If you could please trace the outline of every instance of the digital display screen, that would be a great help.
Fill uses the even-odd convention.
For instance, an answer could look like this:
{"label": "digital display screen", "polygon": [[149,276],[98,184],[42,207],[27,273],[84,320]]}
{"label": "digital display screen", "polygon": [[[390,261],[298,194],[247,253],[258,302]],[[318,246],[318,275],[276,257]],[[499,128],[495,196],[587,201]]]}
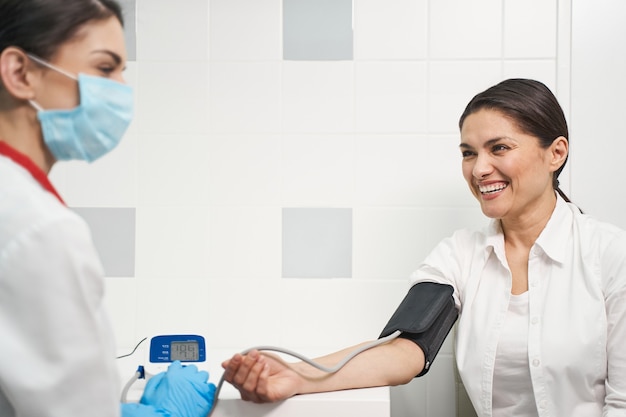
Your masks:
{"label": "digital display screen", "polygon": [[170,356],[170,360],[173,361],[179,360],[180,361],[199,361],[199,347],[197,341],[186,341],[182,342],[172,341],[170,347],[171,351]]}

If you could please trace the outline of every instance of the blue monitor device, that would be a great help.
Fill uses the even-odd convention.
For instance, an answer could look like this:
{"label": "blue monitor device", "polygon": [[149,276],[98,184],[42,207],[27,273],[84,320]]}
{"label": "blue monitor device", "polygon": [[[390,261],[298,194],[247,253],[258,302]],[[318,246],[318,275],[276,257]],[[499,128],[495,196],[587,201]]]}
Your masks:
{"label": "blue monitor device", "polygon": [[152,338],[150,343],[149,362],[156,364],[168,364],[177,360],[183,363],[194,362],[206,362],[206,351],[205,340],[203,336],[195,335],[159,335]]}

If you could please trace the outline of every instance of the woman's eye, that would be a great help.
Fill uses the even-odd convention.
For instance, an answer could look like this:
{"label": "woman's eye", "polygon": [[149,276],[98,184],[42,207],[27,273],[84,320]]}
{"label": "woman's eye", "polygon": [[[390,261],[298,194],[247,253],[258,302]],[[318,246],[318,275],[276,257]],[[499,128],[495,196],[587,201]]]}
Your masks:
{"label": "woman's eye", "polygon": [[464,150],[463,152],[462,150],[462,156],[463,158],[467,158],[473,156],[474,154],[474,152],[468,150]]}
{"label": "woman's eye", "polygon": [[507,146],[500,144],[496,145],[494,145],[492,149],[493,152],[498,152],[507,150],[508,148]]}
{"label": "woman's eye", "polygon": [[114,67],[106,66],[103,66],[99,67],[99,69],[102,73],[107,74],[109,74],[113,72],[115,68]]}

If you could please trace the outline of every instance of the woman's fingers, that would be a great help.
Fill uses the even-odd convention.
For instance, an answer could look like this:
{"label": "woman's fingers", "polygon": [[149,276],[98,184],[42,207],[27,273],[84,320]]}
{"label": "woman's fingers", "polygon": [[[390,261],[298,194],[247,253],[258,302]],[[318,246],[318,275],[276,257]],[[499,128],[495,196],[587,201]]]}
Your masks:
{"label": "woman's fingers", "polygon": [[262,374],[266,366],[266,360],[258,351],[254,350],[244,356],[237,354],[233,356],[230,360],[223,363],[225,367],[224,379],[236,387],[239,391],[243,400],[255,402],[263,402],[266,396],[267,384],[267,377],[270,371],[266,369],[263,375],[266,381],[262,381],[262,392],[261,396],[257,391]]}

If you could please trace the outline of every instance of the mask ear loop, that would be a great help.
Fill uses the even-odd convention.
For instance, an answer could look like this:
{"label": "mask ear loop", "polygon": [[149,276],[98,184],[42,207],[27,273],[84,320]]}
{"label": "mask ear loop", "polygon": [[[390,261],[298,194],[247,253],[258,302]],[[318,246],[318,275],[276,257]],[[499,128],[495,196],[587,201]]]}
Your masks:
{"label": "mask ear loop", "polygon": [[[30,53],[25,53],[29,58],[37,63],[50,69],[58,72],[63,75],[64,75],[73,80],[78,81],[78,77],[74,75],[38,57]],[[33,100],[28,100],[32,107],[33,107],[38,111],[44,111],[43,107]]]}
{"label": "mask ear loop", "polygon": [[79,80],[77,76],[54,65],[49,63],[46,61],[32,54],[28,53],[26,53],[27,56],[34,61],[41,65],[58,72],[76,81]]}

